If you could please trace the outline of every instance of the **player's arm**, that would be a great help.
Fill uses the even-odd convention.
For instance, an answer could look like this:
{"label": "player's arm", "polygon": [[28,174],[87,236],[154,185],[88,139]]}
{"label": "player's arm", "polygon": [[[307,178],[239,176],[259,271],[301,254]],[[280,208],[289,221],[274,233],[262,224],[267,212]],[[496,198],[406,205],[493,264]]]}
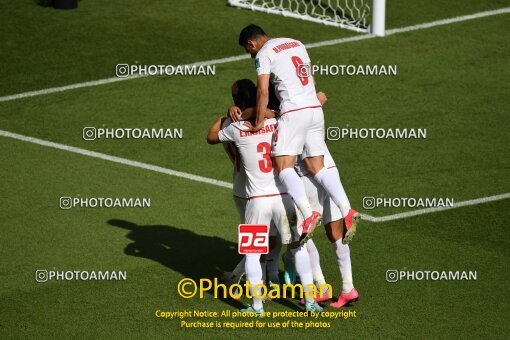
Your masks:
{"label": "player's arm", "polygon": [[221,131],[221,126],[225,117],[221,117],[217,119],[217,120],[211,127],[208,134],[207,139],[207,143],[210,144],[216,144],[220,143],[219,135],[220,129]]}
{"label": "player's arm", "polygon": [[264,123],[265,115],[269,101],[269,84],[270,74],[261,74],[258,76],[257,95],[257,101],[256,120],[254,128],[253,126],[253,131],[257,131],[261,129]]}
{"label": "player's arm", "polygon": [[322,106],[327,102],[327,97],[325,93],[323,92],[318,92],[317,95],[317,97]]}

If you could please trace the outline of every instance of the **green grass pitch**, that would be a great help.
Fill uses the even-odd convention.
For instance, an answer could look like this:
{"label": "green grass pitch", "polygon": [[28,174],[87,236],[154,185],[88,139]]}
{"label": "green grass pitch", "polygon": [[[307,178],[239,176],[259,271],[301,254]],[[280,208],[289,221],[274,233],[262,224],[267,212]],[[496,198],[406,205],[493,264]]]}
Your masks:
{"label": "green grass pitch", "polygon": [[[363,222],[351,247],[354,280],[361,300],[345,310],[357,311],[357,318],[333,320],[328,329],[184,329],[179,321],[155,318],[155,311],[205,310],[210,311],[237,310],[239,304],[205,295],[203,299],[182,299],[175,288],[182,278],[213,278],[222,269],[231,269],[237,262],[237,216],[229,189],[0,136],[0,263],[0,338],[266,338],[508,338],[510,243],[508,239],[509,199],[381,223]],[[312,61],[323,64],[397,64],[397,77],[317,77],[317,87],[330,98],[324,109],[327,126],[427,128],[426,140],[348,140],[328,142],[353,206],[376,217],[411,210],[386,207],[367,212],[362,209],[362,197],[453,197],[457,202],[510,192],[509,77],[509,14],[502,14],[378,38],[310,49]],[[244,54],[237,44],[238,30],[250,23],[258,23],[272,36],[288,36],[310,43],[356,35],[348,31],[284,17],[231,8],[222,0],[155,1],[143,0],[82,0],[77,10],[61,11],[38,6],[34,0],[0,1],[0,96],[114,77],[116,64],[183,64]],[[215,119],[227,112],[232,81],[242,78],[256,79],[251,59],[217,65],[215,77],[150,77],[7,101],[0,101],[0,130],[7,131],[228,182],[231,178],[231,166],[221,147],[205,144],[206,131]],[[508,0],[420,1],[388,0],[387,27],[395,28],[507,7]],[[87,126],[124,127],[182,127],[183,140],[82,140],[82,129]],[[152,207],[144,209],[105,208],[61,210],[57,205],[60,196],[151,197]],[[387,283],[384,274],[389,270],[477,270],[477,281],[407,281]],[[61,270],[126,270],[127,281],[34,281],[36,269]],[[326,278],[338,294],[341,284],[335,258],[325,234],[319,230],[315,237]],[[294,311],[301,307],[291,299],[268,304],[266,311]]]}

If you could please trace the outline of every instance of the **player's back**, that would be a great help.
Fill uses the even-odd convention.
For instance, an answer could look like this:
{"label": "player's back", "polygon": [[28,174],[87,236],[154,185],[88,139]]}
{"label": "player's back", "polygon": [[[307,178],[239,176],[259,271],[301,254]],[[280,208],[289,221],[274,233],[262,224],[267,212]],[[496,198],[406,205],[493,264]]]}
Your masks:
{"label": "player's back", "polygon": [[275,38],[267,41],[256,57],[257,74],[270,74],[271,80],[275,87],[278,98],[281,103],[281,113],[303,108],[320,106],[310,72],[311,62],[305,47],[300,41],[289,38]]}
{"label": "player's back", "polygon": [[271,148],[272,136],[276,126],[276,119],[266,119],[263,128],[256,132],[249,132],[242,122],[232,124],[220,134],[222,140],[228,139],[233,140],[241,156],[241,163],[246,173],[247,179],[247,184],[246,191],[249,198],[278,194],[282,193],[282,186],[278,178],[275,176],[271,159]]}

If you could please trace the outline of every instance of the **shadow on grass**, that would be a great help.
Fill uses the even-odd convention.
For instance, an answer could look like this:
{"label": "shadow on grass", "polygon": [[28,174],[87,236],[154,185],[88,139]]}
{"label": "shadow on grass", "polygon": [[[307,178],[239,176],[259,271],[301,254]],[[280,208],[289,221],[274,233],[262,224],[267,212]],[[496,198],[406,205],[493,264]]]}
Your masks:
{"label": "shadow on grass", "polygon": [[[124,252],[127,255],[145,258],[155,261],[177,272],[181,273],[184,277],[193,279],[198,283],[201,278],[210,278],[219,277],[217,268],[233,268],[241,258],[236,256],[237,244],[218,237],[204,236],[185,229],[181,229],[167,225],[146,225],[140,226],[132,222],[115,219],[106,222],[110,225],[130,230],[126,237],[133,241],[125,247]],[[220,300],[236,308],[243,308],[242,303],[229,299],[217,298]]]}
{"label": "shadow on grass", "polygon": [[[128,230],[127,238],[133,241],[125,247],[124,252],[127,255],[145,258],[155,261],[177,272],[181,273],[184,277],[193,279],[196,283],[203,278],[212,279],[219,276],[220,272],[217,268],[234,268],[241,259],[241,256],[237,254],[237,244],[218,237],[199,235],[187,229],[181,229],[167,225],[146,225],[140,226],[130,221],[111,219],[107,223],[112,226]],[[236,308],[244,308],[243,304],[232,299],[219,297],[218,299]],[[299,310],[297,306],[285,299],[280,299],[275,302],[292,309]]]}

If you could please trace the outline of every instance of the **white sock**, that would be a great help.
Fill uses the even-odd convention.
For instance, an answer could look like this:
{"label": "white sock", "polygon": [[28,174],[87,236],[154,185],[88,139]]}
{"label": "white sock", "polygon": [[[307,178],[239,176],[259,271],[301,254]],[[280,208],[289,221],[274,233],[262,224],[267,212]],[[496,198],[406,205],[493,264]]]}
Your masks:
{"label": "white sock", "polygon": [[293,168],[286,168],[280,172],[279,177],[280,180],[285,187],[286,191],[293,199],[296,205],[304,217],[306,219],[312,215],[312,209],[307,197],[303,181],[302,181]]}
{"label": "white sock", "polygon": [[305,301],[310,303],[314,303],[314,298],[307,297],[312,294],[306,293],[313,289],[313,275],[310,262],[310,258],[306,247],[303,245],[291,250],[295,259],[296,271],[300,278],[301,283],[303,287],[304,297]]}
{"label": "white sock", "polygon": [[343,217],[345,218],[351,208],[351,206],[342,184],[340,178],[337,168],[332,168],[328,169],[324,167],[314,176],[317,182],[321,184],[328,193],[334,202],[339,208]]}
{"label": "white sock", "polygon": [[305,245],[307,249],[310,259],[311,266],[313,275],[313,279],[316,284],[318,284],[317,287],[318,287],[322,284],[326,283],[320,264],[320,256],[318,250],[315,245],[312,239],[310,239]]}
{"label": "white sock", "polygon": [[280,237],[277,237],[273,248],[267,256],[267,263],[266,261],[267,268],[267,272],[268,280],[275,284],[279,284],[279,255],[281,250],[281,246],[282,246]]}
{"label": "white sock", "polygon": [[[254,295],[254,286],[262,283],[262,270],[260,260],[260,254],[248,254],[245,256],[246,260],[245,271],[247,279],[250,283],[250,293],[253,297],[253,305],[254,309],[259,309],[263,307],[262,299],[259,298]],[[259,289],[259,297],[261,294],[261,289]]]}
{"label": "white sock", "polygon": [[232,272],[233,278],[238,279],[245,273],[245,263],[246,259],[244,256],[239,263],[237,265]]}
{"label": "white sock", "polygon": [[353,283],[352,272],[349,245],[343,244],[341,238],[334,243],[332,243],[332,246],[335,251],[340,272],[342,279],[342,292],[347,293],[353,289],[354,287]]}

